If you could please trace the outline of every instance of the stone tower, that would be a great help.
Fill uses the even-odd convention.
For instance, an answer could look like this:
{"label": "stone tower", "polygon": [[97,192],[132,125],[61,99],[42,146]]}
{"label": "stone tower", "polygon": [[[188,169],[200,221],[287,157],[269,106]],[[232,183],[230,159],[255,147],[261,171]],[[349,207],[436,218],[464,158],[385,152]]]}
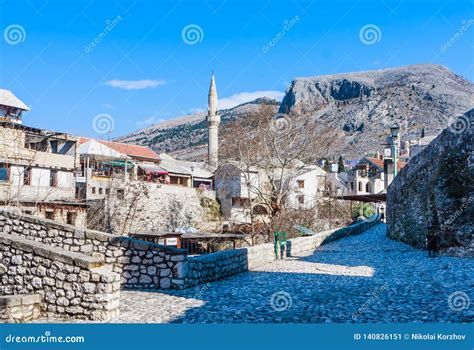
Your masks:
{"label": "stone tower", "polygon": [[208,114],[207,118],[208,128],[208,163],[212,166],[217,167],[218,163],[218,129],[220,122],[220,117],[217,113],[217,94],[215,82],[214,73],[212,73],[211,81],[208,98]]}

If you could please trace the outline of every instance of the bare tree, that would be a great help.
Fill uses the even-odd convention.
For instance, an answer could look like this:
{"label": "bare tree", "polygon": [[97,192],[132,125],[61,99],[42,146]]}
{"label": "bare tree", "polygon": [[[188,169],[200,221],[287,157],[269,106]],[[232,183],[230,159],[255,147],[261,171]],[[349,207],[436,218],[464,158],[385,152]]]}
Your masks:
{"label": "bare tree", "polygon": [[[257,222],[267,226],[267,233],[272,231],[278,217],[285,213],[287,208],[287,198],[297,177],[308,171],[308,165],[314,165],[318,159],[324,156],[339,137],[338,133],[326,125],[316,124],[315,120],[308,115],[302,114],[275,114],[271,107],[263,105],[258,111],[228,124],[223,133],[223,140],[221,148],[221,164],[228,162],[235,164],[241,169],[244,178],[249,200],[247,204],[252,234],[256,234],[257,223],[256,219],[255,206],[260,206],[266,209],[268,219]],[[256,182],[252,175],[256,170],[261,181]]]}
{"label": "bare tree", "polygon": [[148,197],[148,187],[146,183],[141,181],[125,181],[122,174],[117,175],[115,174],[110,177],[105,196],[101,199],[89,201],[90,206],[88,210],[88,228],[118,234],[123,234],[134,233],[132,231],[138,231],[146,226],[140,223],[138,212],[143,209],[145,202]]}

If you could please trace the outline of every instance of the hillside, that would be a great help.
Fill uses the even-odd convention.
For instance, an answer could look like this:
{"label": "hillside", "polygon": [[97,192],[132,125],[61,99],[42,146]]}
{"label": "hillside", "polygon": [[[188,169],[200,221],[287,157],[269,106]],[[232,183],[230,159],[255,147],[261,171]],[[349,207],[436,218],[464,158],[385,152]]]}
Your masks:
{"label": "hillside", "polygon": [[[207,158],[207,132],[206,115],[204,112],[184,116],[160,123],[154,125],[145,129],[139,130],[118,139],[117,141],[142,145],[150,147],[158,153],[168,153],[180,159],[193,160],[202,160]],[[226,123],[236,118],[241,118],[248,114],[258,110],[259,106],[263,104],[273,105],[276,113],[279,103],[277,101],[264,98],[260,98],[250,102],[245,103],[230,109],[218,111],[221,116],[221,130],[224,128]]]}
{"label": "hillside", "polygon": [[[430,64],[420,64],[411,66],[373,71],[359,72],[299,78],[293,80],[279,107],[279,113],[302,113],[314,118],[320,123],[326,123],[343,133],[343,140],[333,147],[332,155],[336,156],[342,154],[349,158],[362,156],[365,152],[381,151],[388,132],[388,128],[396,122],[401,126],[402,140],[418,140],[424,128],[425,136],[436,136],[452,122],[452,116],[460,115],[474,107],[474,84],[455,74],[443,66]],[[122,137],[120,141],[149,146],[159,153],[166,152],[182,159],[204,159],[207,147],[207,128],[204,113],[193,115],[188,115],[154,125]],[[270,103],[278,109],[278,101],[263,99],[257,100],[220,112],[222,118],[221,131],[225,133],[225,123],[234,118],[242,117],[258,108],[263,103]]]}
{"label": "hillside", "polygon": [[313,116],[318,122],[327,123],[343,132],[344,140],[334,152],[344,154],[349,157],[360,155],[366,152],[381,150],[390,126],[397,122],[401,127],[402,140],[417,140],[421,134],[421,130],[425,128],[425,135],[437,135],[451,123],[452,116],[461,114],[474,107],[474,85],[441,65],[422,64],[382,70],[300,78],[294,79],[280,106],[279,113],[303,113]]}

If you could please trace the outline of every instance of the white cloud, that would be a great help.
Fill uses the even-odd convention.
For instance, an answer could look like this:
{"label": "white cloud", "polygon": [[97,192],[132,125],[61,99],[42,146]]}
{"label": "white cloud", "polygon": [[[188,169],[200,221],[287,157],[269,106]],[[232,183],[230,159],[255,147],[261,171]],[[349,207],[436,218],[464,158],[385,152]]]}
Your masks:
{"label": "white cloud", "polygon": [[116,79],[105,82],[105,85],[111,86],[117,88],[128,90],[136,90],[150,88],[159,86],[165,84],[165,81],[159,80],[148,80],[150,79],[142,80],[121,80]]}
{"label": "white cloud", "polygon": [[226,98],[218,99],[218,109],[220,110],[232,108],[236,106],[256,99],[261,97],[265,97],[278,100],[282,99],[285,93],[278,91],[256,91],[252,92],[244,92],[236,94]]}

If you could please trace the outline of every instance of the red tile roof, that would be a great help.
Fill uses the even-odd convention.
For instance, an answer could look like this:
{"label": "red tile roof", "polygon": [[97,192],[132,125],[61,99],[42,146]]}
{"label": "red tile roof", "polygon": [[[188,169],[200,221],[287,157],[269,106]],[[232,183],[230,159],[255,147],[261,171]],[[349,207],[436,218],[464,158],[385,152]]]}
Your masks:
{"label": "red tile roof", "polygon": [[[159,161],[160,159],[159,155],[149,148],[145,146],[133,145],[124,143],[109,141],[100,140],[94,139],[96,141],[116,151],[131,157],[140,159],[144,160]],[[82,144],[93,139],[89,138],[81,137],[79,142]]]}
{"label": "red tile roof", "polygon": [[[384,161],[378,158],[366,157],[364,158],[366,159],[378,167],[382,169],[384,169]],[[407,163],[402,161],[397,161],[397,171],[400,171]]]}

